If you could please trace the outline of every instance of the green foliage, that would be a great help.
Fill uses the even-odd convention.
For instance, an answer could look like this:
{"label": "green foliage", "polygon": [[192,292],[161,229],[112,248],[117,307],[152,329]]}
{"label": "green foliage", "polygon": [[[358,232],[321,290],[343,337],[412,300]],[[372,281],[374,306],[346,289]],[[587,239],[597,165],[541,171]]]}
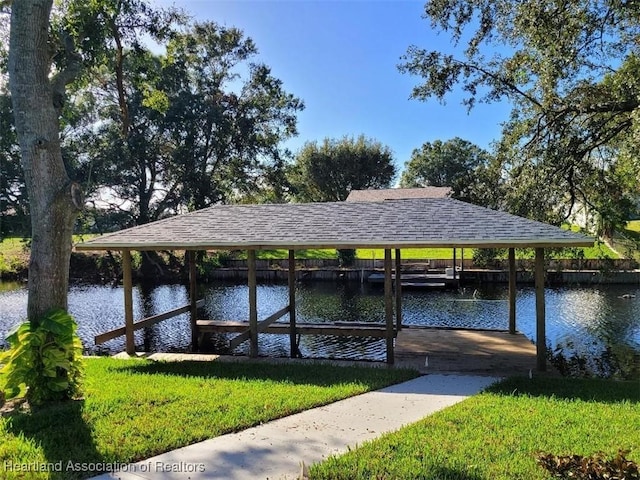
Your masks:
{"label": "green foliage", "polygon": [[504,257],[506,250],[497,248],[485,248],[481,249],[473,249],[473,259],[476,266],[485,268],[492,267],[496,266],[500,258]]}
{"label": "green foliage", "polygon": [[295,162],[289,173],[289,180],[296,200],[302,202],[315,202],[344,201],[352,190],[372,189],[389,187],[396,174],[392,151],[377,141],[360,136],[356,140],[352,137],[344,137],[340,140],[325,138],[321,144],[317,142],[307,142],[296,156]]}
{"label": "green foliage", "polygon": [[0,165],[2,169],[0,176],[0,239],[6,236],[12,236],[25,235],[30,232],[30,218],[25,184],[20,163],[20,152],[15,129],[13,125],[13,114],[10,96],[6,94],[0,94]]}
{"label": "green foliage", "polygon": [[[51,44],[55,69],[63,70],[69,58],[64,47],[73,42],[84,63],[81,75],[68,86],[68,98],[61,116],[63,158],[70,177],[82,184],[89,203],[101,199],[99,208],[92,208],[92,219],[80,224],[94,233],[103,233],[153,221],[179,211],[199,209],[220,202],[251,201],[281,202],[286,200],[288,186],[284,172],[290,154],[281,144],[296,133],[296,114],[304,108],[303,102],[285,90],[282,81],[272,75],[269,67],[256,61],[257,47],[240,29],[207,22],[195,22],[176,8],[162,9],[145,0],[111,0],[99,1],[61,0],[52,15]],[[29,230],[28,204],[12,120],[11,99],[2,95],[0,102],[0,160],[4,168],[0,180],[0,212],[13,211],[0,222],[0,234],[18,234]],[[149,37],[166,52],[156,55],[148,44]],[[123,204],[131,204],[132,208],[121,208]]]}
{"label": "green foliage", "polygon": [[71,316],[63,310],[51,310],[36,322],[26,321],[10,331],[6,339],[10,347],[0,358],[0,364],[4,365],[0,373],[5,376],[5,390],[9,398],[17,396],[24,384],[27,388],[27,397],[32,405],[38,405],[44,402],[74,398],[80,394],[83,373],[82,360],[83,347],[76,333],[77,325]]}
{"label": "green foliage", "polygon": [[[27,414],[19,413],[6,418],[0,417],[0,463],[56,462],[93,463],[101,462],[130,463],[226,433],[239,431],[268,421],[416,377],[417,372],[411,370],[323,365],[296,365],[260,363],[180,362],[156,362],[135,359],[87,358],[84,401],[50,405]],[[29,479],[67,480],[88,477],[87,472],[33,472]],[[3,480],[24,479],[24,472],[3,470]]]}
{"label": "green foliage", "polygon": [[[420,148],[413,151],[410,160],[405,163],[405,169],[402,175],[400,185],[404,187],[443,186],[452,187],[452,197],[480,205],[495,206],[499,203],[499,190],[497,186],[499,179],[490,177],[492,158],[489,153],[468,141],[457,137],[444,142],[437,140],[432,143],[426,142]],[[491,194],[487,196],[487,189],[491,190]]]}
{"label": "green foliage", "polygon": [[566,455],[560,456],[541,452],[536,455],[536,461],[555,478],[578,480],[609,480],[613,479],[628,480],[636,480],[640,479],[640,472],[638,468],[638,464],[624,457],[629,451],[619,451],[614,458],[608,459],[604,453],[600,452],[590,456],[572,455]]}
{"label": "green foliage", "polygon": [[356,249],[337,249],[337,255],[340,268],[341,267],[349,267],[353,265],[355,261],[356,257]]}
{"label": "green foliage", "polygon": [[638,196],[638,117],[640,113],[640,58],[636,40],[640,34],[639,10],[637,3],[611,2],[607,0],[551,2],[475,0],[429,0],[425,6],[424,15],[434,30],[448,33],[459,55],[410,46],[400,70],[421,77],[424,81],[413,89],[413,97],[424,101],[434,97],[442,101],[456,89],[461,88],[465,95],[463,102],[471,109],[477,102],[510,102],[513,107],[509,120],[505,122],[496,153],[504,196],[504,207],[516,214],[558,224],[579,208],[587,209],[596,219],[598,234],[609,237],[634,211],[633,199]]}

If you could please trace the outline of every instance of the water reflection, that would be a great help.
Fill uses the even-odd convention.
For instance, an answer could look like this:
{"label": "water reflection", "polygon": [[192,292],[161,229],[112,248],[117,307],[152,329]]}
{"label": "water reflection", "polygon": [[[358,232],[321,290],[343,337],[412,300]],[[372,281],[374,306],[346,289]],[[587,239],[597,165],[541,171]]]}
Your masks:
{"label": "water reflection", "polygon": [[[547,289],[546,300],[547,324],[547,342],[552,352],[561,352],[565,359],[586,358],[584,369],[601,374],[611,374],[618,368],[628,369],[635,365],[640,354],[640,288],[626,286],[555,287]],[[457,291],[429,291],[407,290],[403,291],[403,323],[411,325],[440,326],[471,328],[508,329],[507,289],[503,285],[478,288],[468,288]],[[297,322],[330,322],[339,321],[384,322],[384,303],[381,287],[349,282],[320,282],[297,284]],[[124,338],[117,338],[99,347],[94,346],[93,336],[123,325],[123,293],[121,287],[75,285],[70,288],[69,309],[79,323],[79,333],[88,352],[93,353],[117,352],[124,349]],[[349,358],[380,360],[385,358],[384,340],[369,338],[355,338],[320,336],[301,336],[300,341],[301,354],[308,357]],[[200,296],[206,300],[199,317],[217,320],[246,320],[248,316],[248,287],[244,285],[218,283],[214,285],[200,285]],[[191,338],[189,316],[185,314],[136,332],[136,346],[147,351],[188,351]],[[133,291],[134,318],[137,320],[188,304],[188,294],[184,285],[138,286]],[[21,320],[26,310],[26,291],[24,286],[0,284],[0,335],[3,340],[9,328]],[[535,294],[533,288],[525,287],[519,290],[517,298],[517,329],[531,339],[535,339]],[[262,319],[285,306],[288,301],[287,285],[269,284],[258,286],[258,318]],[[289,337],[285,335],[260,335],[259,354],[287,356],[289,352]],[[228,336],[221,335],[212,339],[209,346],[223,352],[228,346]],[[246,341],[232,353],[247,353],[249,347]],[[630,293],[635,298],[619,298]]]}

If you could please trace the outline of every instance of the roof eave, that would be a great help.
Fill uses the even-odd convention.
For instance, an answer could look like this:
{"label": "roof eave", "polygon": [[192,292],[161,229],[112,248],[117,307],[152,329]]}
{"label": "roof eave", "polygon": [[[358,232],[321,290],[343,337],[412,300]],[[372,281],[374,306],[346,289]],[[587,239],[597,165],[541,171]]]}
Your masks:
{"label": "roof eave", "polygon": [[333,243],[315,242],[309,243],[301,242],[286,244],[278,241],[230,243],[192,242],[150,242],[142,244],[127,242],[88,242],[75,245],[76,251],[100,251],[111,250],[115,251],[130,250],[147,251],[152,250],[236,250],[240,249],[244,250],[303,249],[338,249],[361,248],[391,249],[402,248],[406,249],[415,248],[544,248],[567,247],[590,247],[594,245],[595,239],[588,237],[582,239],[552,239],[492,240],[488,241],[480,240],[463,240],[439,242],[435,241],[427,242],[386,242],[382,241],[370,242],[347,242]]}

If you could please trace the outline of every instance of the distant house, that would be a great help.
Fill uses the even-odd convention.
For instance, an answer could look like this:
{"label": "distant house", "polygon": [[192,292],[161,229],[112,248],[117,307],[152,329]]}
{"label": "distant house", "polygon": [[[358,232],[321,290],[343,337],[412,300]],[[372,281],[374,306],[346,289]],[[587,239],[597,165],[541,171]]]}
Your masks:
{"label": "distant house", "polygon": [[418,188],[401,188],[381,189],[359,190],[352,190],[345,201],[352,202],[369,202],[404,199],[433,198],[446,198],[451,196],[451,187],[439,187],[430,186]]}

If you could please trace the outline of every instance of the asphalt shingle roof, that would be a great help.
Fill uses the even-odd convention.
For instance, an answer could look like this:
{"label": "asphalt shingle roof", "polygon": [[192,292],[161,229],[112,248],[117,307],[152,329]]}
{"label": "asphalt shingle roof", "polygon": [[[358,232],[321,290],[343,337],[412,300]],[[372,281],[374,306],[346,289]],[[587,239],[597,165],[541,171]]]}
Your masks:
{"label": "asphalt shingle roof", "polygon": [[75,247],[80,250],[109,250],[200,249],[345,248],[366,247],[373,248],[448,247],[513,247],[590,246],[594,239],[546,224],[447,198],[422,199],[391,200],[380,202],[349,202],[245,205],[219,205],[94,238]]}

